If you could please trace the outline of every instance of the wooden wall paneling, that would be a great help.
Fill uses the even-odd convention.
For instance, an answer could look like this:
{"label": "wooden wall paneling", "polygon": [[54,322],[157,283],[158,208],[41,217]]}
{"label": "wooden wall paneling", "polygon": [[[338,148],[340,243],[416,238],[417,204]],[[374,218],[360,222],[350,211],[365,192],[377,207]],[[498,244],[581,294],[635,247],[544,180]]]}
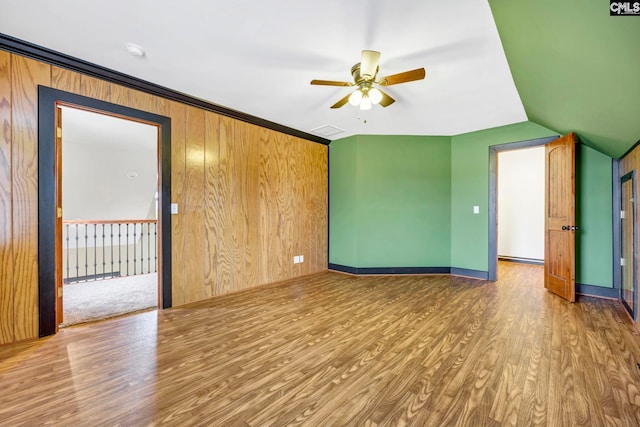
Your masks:
{"label": "wooden wall paneling", "polygon": [[12,159],[13,243],[14,269],[13,273],[14,287],[14,315],[15,322],[14,339],[18,341],[36,338],[38,334],[38,238],[37,234],[38,220],[38,158],[37,119],[38,115],[37,88],[38,84],[51,86],[51,67],[46,64],[19,56],[12,55],[12,99]]}
{"label": "wooden wall paneling", "polygon": [[235,212],[233,213],[234,219],[235,236],[233,260],[234,260],[234,272],[235,290],[240,290],[245,288],[245,253],[246,231],[247,224],[245,223],[246,213],[246,189],[243,188],[243,182],[247,169],[246,148],[247,128],[243,123],[239,125],[237,121],[231,120],[230,125],[233,129],[234,140],[233,141],[233,162],[234,166],[233,170],[234,206]]}
{"label": "wooden wall paneling", "polygon": [[314,233],[315,227],[313,197],[315,192],[314,177],[312,173],[313,169],[313,159],[311,143],[305,141],[303,153],[304,169],[303,168],[304,195],[302,203],[304,212],[304,223],[303,230],[301,234],[303,240],[305,261],[302,265],[301,274],[305,275],[314,272],[313,266],[315,250]]}
{"label": "wooden wall paneling", "polygon": [[219,219],[220,211],[218,182],[219,172],[219,138],[218,134],[219,122],[219,117],[216,113],[207,112],[205,115],[205,159],[204,214],[204,245],[204,279],[205,297],[211,297],[217,295],[219,252],[218,254],[219,224]]}
{"label": "wooden wall paneling", "polygon": [[[292,202],[293,222],[293,248],[294,255],[304,255],[303,241],[301,234],[304,221],[303,217],[304,213],[301,202],[303,198],[303,190],[304,186],[302,172],[304,168],[304,161],[303,152],[304,146],[303,141],[299,138],[293,137],[293,144],[290,155],[295,158],[295,162],[292,166],[291,174],[293,182]],[[307,261],[305,256],[303,263],[293,265],[292,273],[294,277],[300,276],[303,266]]]}
{"label": "wooden wall paneling", "polygon": [[185,226],[185,246],[184,251],[186,302],[191,302],[201,300],[205,297],[204,290],[204,159],[205,111],[194,107],[187,107],[186,142],[185,148],[186,158],[186,178],[184,216]]}
{"label": "wooden wall paneling", "polygon": [[111,86],[108,82],[92,77],[85,75],[81,75],[81,95],[104,101],[109,102],[111,101],[110,96],[110,90]]}
{"label": "wooden wall paneling", "polygon": [[270,281],[274,282],[283,279],[282,238],[282,219],[281,186],[281,172],[286,164],[284,160],[282,145],[277,132],[269,130],[269,143],[267,147],[269,151],[268,178],[270,184],[270,188],[268,204],[269,214],[268,242],[269,252],[269,273]]}
{"label": "wooden wall paneling", "polygon": [[259,151],[259,176],[258,183],[259,189],[258,193],[259,209],[259,220],[258,229],[260,258],[259,273],[259,279],[257,285],[270,282],[270,216],[270,199],[272,196],[272,178],[270,175],[270,165],[271,161],[270,144],[273,142],[269,139],[271,134],[269,130],[260,128]]}
{"label": "wooden wall paneling", "polygon": [[319,178],[318,199],[319,197],[318,209],[320,216],[317,229],[318,247],[316,263],[317,271],[325,271],[328,267],[328,147],[323,145],[315,144],[315,148],[319,154],[317,161],[317,167],[320,172]]}
{"label": "wooden wall paneling", "polygon": [[109,94],[110,98],[110,102],[121,105],[129,107],[131,106],[130,99],[130,94],[131,90],[124,86],[116,84],[111,83],[110,85]]}
{"label": "wooden wall paneling", "polygon": [[225,294],[235,290],[234,263],[235,246],[237,242],[235,223],[235,189],[233,180],[235,176],[234,167],[234,136],[232,119],[220,115],[218,133],[220,146],[219,153],[219,205],[218,264],[218,294]]}
{"label": "wooden wall paneling", "polygon": [[14,341],[14,298],[12,234],[12,171],[11,108],[12,104],[11,89],[11,54],[0,50],[0,131],[0,180],[0,344],[10,343]]}
{"label": "wooden wall paneling", "polygon": [[81,94],[81,74],[59,67],[53,66],[51,68],[51,83],[53,88],[76,94]]}
{"label": "wooden wall paneling", "polygon": [[236,122],[236,126],[245,128],[245,141],[243,145],[244,155],[242,185],[241,183],[242,199],[244,206],[244,229],[245,233],[244,250],[244,275],[245,287],[253,287],[261,283],[260,266],[264,255],[260,250],[260,232],[261,216],[260,209],[261,205],[260,198],[260,173],[261,139],[262,129],[255,125]]}
{"label": "wooden wall paneling", "polygon": [[136,109],[153,113],[157,113],[157,102],[156,104],[157,97],[147,93],[132,89],[130,89],[129,94],[129,106]]}
{"label": "wooden wall paneling", "polygon": [[295,176],[292,170],[295,165],[295,157],[292,152],[294,145],[291,136],[279,133],[278,138],[279,178],[278,207],[280,216],[281,238],[281,270],[279,278],[281,280],[293,277],[293,260],[295,248],[293,242],[294,237],[293,226],[293,197],[292,195],[295,184]]}
{"label": "wooden wall paneling", "polygon": [[171,203],[178,203],[178,214],[171,217],[172,240],[172,302],[174,306],[186,303],[184,256],[185,250],[185,223],[184,219],[185,205],[185,184],[186,162],[185,149],[186,127],[186,108],[184,104],[173,102],[169,103],[169,114],[171,121]]}

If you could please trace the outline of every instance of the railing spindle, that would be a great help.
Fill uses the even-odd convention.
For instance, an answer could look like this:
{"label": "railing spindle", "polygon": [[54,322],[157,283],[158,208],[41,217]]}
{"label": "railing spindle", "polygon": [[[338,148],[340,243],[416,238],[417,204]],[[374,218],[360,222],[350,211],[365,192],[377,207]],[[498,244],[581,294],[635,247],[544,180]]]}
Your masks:
{"label": "railing spindle", "polygon": [[157,223],[154,223],[154,272],[157,272]]}
{"label": "railing spindle", "polygon": [[80,277],[79,276],[79,241],[78,224],[75,224],[75,236],[76,248],[75,246],[76,252],[76,278]]}
{"label": "railing spindle", "polygon": [[69,262],[69,224],[66,224],[66,255],[67,253],[66,262],[66,276],[69,277],[69,273],[70,269]]}
{"label": "railing spindle", "polygon": [[[91,221],[73,220],[63,221],[63,231],[67,234],[62,236],[62,242],[63,250],[66,250],[66,258],[63,271],[65,283],[103,279],[120,276],[147,274],[157,272],[158,258],[158,237],[157,220],[144,219],[138,220],[109,221],[105,220]],[[70,254],[72,247],[71,239],[75,240],[75,277],[71,277],[72,265]],[[80,276],[81,262],[80,249],[84,249],[84,274]],[[80,233],[84,229],[84,246],[80,247]],[[93,272],[89,272],[91,252],[93,250]],[[90,237],[89,226],[93,226],[93,242],[89,243]],[[151,227],[152,222],[154,228],[153,235],[153,250],[151,247]],[[122,248],[122,237],[125,237],[126,248]],[[155,268],[151,268],[152,249]],[[118,259],[116,263],[114,250],[117,250]],[[117,237],[114,227],[117,223]],[[70,232],[75,232],[75,236],[71,237]],[[103,254],[97,254],[100,248]],[[97,270],[101,263],[101,271]],[[146,235],[146,250],[145,247],[145,233]],[[125,263],[125,270],[121,269]],[[98,226],[103,227],[98,231]]]}
{"label": "railing spindle", "polygon": [[94,280],[96,276],[97,278],[97,224],[94,224],[94,246],[93,244],[94,252]]}
{"label": "railing spindle", "polygon": [[129,223],[127,223],[126,226],[126,270],[127,276],[129,273]]}
{"label": "railing spindle", "polygon": [[88,224],[85,224],[85,228],[84,232],[85,238],[85,276],[88,276]]}
{"label": "railing spindle", "polygon": [[111,223],[110,226],[110,254],[111,274],[113,277],[113,267],[114,263],[113,256],[113,223]]}

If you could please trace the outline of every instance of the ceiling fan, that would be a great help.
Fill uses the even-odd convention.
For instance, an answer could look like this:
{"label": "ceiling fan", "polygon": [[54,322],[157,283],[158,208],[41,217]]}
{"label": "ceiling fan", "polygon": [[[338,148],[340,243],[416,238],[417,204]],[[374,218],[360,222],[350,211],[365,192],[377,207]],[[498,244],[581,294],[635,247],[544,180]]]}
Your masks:
{"label": "ceiling fan", "polygon": [[313,80],[309,83],[313,85],[344,86],[348,87],[357,86],[356,90],[343,98],[330,107],[333,109],[340,108],[348,102],[352,105],[359,106],[361,110],[367,110],[371,108],[373,104],[378,104],[385,108],[395,102],[395,100],[376,86],[388,86],[418,80],[424,79],[426,74],[424,68],[417,69],[396,74],[376,79],[377,74],[379,69],[378,64],[380,56],[380,52],[369,50],[362,50],[361,62],[356,64],[351,69],[351,73],[355,82],[346,82],[323,80]]}

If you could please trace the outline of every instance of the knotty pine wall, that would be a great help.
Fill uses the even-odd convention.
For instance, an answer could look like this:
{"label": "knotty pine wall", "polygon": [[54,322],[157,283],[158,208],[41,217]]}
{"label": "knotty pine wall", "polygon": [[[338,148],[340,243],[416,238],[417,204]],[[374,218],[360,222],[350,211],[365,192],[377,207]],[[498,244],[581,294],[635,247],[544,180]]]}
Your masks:
{"label": "knotty pine wall", "polygon": [[[38,247],[37,86],[42,85],[170,117],[172,128],[172,201],[179,204],[179,215],[172,215],[172,285],[174,306],[323,270],[327,267],[327,244],[328,148],[323,145],[236,120],[208,111],[151,95],[0,50],[0,121],[2,128],[0,143],[0,344],[38,338]],[[293,265],[293,255],[304,255],[304,263]]]}
{"label": "knotty pine wall", "polygon": [[[640,173],[640,146],[636,147],[629,153],[622,158],[619,163],[619,175],[618,180],[628,173],[636,170],[636,185],[640,184],[637,180]],[[638,208],[636,205],[636,215],[634,219],[634,225],[637,230],[640,225],[640,213]],[[637,306],[640,307],[640,292],[635,296],[637,300]],[[640,316],[638,321],[635,326],[640,326]],[[614,198],[619,196],[614,194]]]}

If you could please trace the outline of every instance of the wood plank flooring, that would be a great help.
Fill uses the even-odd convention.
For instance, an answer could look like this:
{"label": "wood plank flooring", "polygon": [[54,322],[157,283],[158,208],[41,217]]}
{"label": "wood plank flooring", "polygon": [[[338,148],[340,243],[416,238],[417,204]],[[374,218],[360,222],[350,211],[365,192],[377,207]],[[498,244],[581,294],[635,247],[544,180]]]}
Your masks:
{"label": "wood plank flooring", "polygon": [[356,277],[328,272],[254,289],[164,311],[154,311],[62,330],[58,335],[40,341],[0,347],[0,425],[181,425],[240,426],[277,425],[429,426],[460,425],[638,426],[640,421],[640,338],[618,302],[584,297],[573,305],[543,290],[542,267],[500,263],[500,281],[493,283],[447,276]]}

